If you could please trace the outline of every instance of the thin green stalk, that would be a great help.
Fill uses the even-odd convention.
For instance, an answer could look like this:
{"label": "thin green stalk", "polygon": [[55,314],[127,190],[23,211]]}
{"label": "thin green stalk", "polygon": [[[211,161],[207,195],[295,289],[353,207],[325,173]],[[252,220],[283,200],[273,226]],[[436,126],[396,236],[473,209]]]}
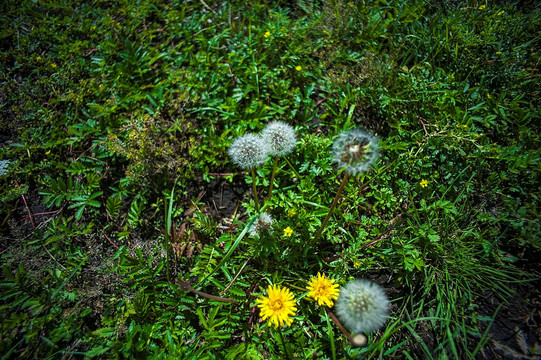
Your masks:
{"label": "thin green stalk", "polygon": [[331,348],[332,358],[334,360],[336,360],[336,351],[335,346],[334,335],[333,330],[330,323],[329,314],[329,313],[326,306],[325,308],[327,311],[326,313],[325,311],[327,326],[329,339],[330,339]]}
{"label": "thin green stalk", "polygon": [[167,281],[170,282],[169,259],[169,239],[172,229],[172,212],[174,197],[175,187],[180,176],[180,174],[176,179],[173,186],[171,192],[169,201],[168,205],[164,200],[165,212],[165,242],[164,247],[165,245],[166,261],[166,273]]}
{"label": "thin green stalk", "polygon": [[299,180],[301,177],[301,176],[297,171],[295,168],[288,159],[289,158],[285,157],[284,158],[288,164],[294,172]]}
{"label": "thin green stalk", "polygon": [[335,197],[327,215],[320,228],[311,242],[310,245],[314,244],[317,241],[325,227],[332,214],[340,196],[349,178],[349,174],[345,172],[345,175],[342,181],[338,191]]}
{"label": "thin green stalk", "polygon": [[258,193],[257,194],[256,183],[256,178],[254,169],[252,167],[251,171],[252,177],[253,190],[255,203],[255,208],[256,212],[259,212]]}
{"label": "thin green stalk", "polygon": [[267,198],[267,202],[268,200],[269,202],[272,195],[273,186],[275,175],[276,170],[277,166],[278,156],[275,156],[273,169],[272,172],[270,182],[270,186]]}
{"label": "thin green stalk", "polygon": [[287,349],[282,332],[283,331],[277,330],[279,334],[282,344],[284,348],[285,354],[287,359],[291,359],[291,357]]}

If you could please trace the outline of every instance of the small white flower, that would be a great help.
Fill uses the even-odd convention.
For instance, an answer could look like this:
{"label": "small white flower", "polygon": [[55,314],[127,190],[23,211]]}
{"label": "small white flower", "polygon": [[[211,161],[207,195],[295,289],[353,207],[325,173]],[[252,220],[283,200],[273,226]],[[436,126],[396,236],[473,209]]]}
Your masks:
{"label": "small white flower", "polygon": [[373,331],[379,329],[384,323],[388,316],[388,309],[389,301],[385,292],[382,287],[375,283],[364,279],[357,279],[347,283],[344,287],[340,289],[340,294],[335,305],[336,313],[342,323],[353,333],[357,333]]}
{"label": "small white flower", "polygon": [[292,126],[283,122],[279,121],[274,121],[270,123],[262,131],[261,135],[265,141],[269,144],[270,150],[270,155],[277,156],[281,156],[289,154],[295,148],[296,138],[295,132]]}
{"label": "small white flower", "polygon": [[264,164],[268,157],[269,150],[269,145],[260,136],[252,134],[246,134],[236,139],[229,148],[228,152],[234,163],[244,169],[250,169]]}
{"label": "small white flower", "polygon": [[0,160],[0,176],[4,175],[8,173],[8,167],[10,163],[10,161],[8,160]]}
{"label": "small white flower", "polygon": [[378,151],[378,138],[371,135],[359,129],[355,129],[341,133],[334,142],[333,147],[333,157],[335,162],[349,174],[353,176],[367,171],[377,157]]}
{"label": "small white flower", "polygon": [[250,235],[254,236],[255,237],[259,237],[260,234],[264,232],[268,232],[272,231],[272,225],[274,221],[273,217],[269,214],[265,212],[264,212],[259,215],[259,216],[257,220],[253,223],[249,231]]}

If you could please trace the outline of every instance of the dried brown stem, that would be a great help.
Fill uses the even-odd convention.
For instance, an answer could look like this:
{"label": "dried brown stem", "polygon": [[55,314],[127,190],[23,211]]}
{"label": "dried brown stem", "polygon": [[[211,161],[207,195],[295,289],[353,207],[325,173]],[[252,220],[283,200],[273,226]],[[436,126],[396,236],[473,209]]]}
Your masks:
{"label": "dried brown stem", "polygon": [[194,289],[187,281],[181,280],[177,280],[177,281],[182,289],[188,291],[195,293],[195,294],[205,298],[217,301],[235,304],[239,304],[239,302],[235,300],[221,297],[205,293],[201,291]]}
{"label": "dried brown stem", "polygon": [[347,331],[338,319],[331,310],[327,307],[325,307],[325,309],[327,313],[340,330],[346,337],[350,343],[352,342],[352,338],[351,334]]}

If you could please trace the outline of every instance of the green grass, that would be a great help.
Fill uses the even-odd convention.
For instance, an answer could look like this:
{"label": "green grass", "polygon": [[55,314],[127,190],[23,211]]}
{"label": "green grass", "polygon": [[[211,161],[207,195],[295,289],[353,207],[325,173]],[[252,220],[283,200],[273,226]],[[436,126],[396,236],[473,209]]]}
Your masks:
{"label": "green grass", "polygon": [[[39,1],[0,4],[0,142],[0,160],[10,160],[9,172],[0,176],[0,233],[4,237],[2,249],[0,352],[4,358],[92,358],[275,359],[284,357],[340,359],[359,358],[474,358],[490,343],[490,327],[500,305],[494,305],[490,315],[478,309],[489,295],[504,303],[514,296],[515,287],[535,277],[539,264],[531,261],[541,249],[540,237],[539,36],[540,15],[534,6],[502,3],[405,1],[256,2],[172,1]],[[354,278],[370,278],[384,286],[391,300],[390,318],[380,330],[369,334],[366,347],[353,348],[324,310],[306,297],[306,282],[320,271],[344,284]],[[273,161],[246,174],[234,166],[226,152],[235,137],[262,130],[273,119],[294,125],[298,140],[294,153],[278,160],[273,195],[266,200]],[[321,236],[313,242],[345,174],[332,163],[331,143],[340,132],[356,126],[380,136],[380,155],[371,172],[350,178]],[[261,321],[255,301],[270,284],[280,284],[294,291],[298,310],[292,325],[278,333]],[[257,213],[251,192],[254,184],[260,194],[261,206],[275,218],[272,233],[257,239],[247,232]],[[229,198],[228,191],[245,193],[240,202]],[[22,198],[30,204],[31,218]]]}

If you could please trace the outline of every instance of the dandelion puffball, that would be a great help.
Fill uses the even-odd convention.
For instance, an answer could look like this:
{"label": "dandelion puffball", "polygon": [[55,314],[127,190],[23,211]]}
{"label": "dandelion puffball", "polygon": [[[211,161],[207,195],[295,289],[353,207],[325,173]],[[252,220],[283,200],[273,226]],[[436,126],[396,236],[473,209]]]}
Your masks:
{"label": "dandelion puffball", "polygon": [[267,142],[270,148],[270,155],[275,156],[281,156],[289,154],[295,148],[296,138],[295,132],[292,126],[280,121],[273,121],[266,126],[261,133],[262,138]]}
{"label": "dandelion puffball", "polygon": [[272,230],[272,225],[274,221],[273,217],[269,214],[265,212],[262,212],[254,222],[251,227],[249,231],[250,234],[255,237],[259,237],[259,235],[265,232],[271,232]]}
{"label": "dandelion puffball", "polygon": [[366,172],[377,157],[378,149],[378,138],[371,135],[359,129],[355,129],[341,133],[334,142],[333,147],[333,160],[350,175],[357,175]]}
{"label": "dandelion puffball", "polygon": [[383,288],[377,284],[368,280],[362,279],[359,279],[348,282],[344,287],[340,289],[340,294],[335,305],[336,314],[345,327],[354,333],[367,332],[377,330],[383,325],[388,316],[388,312],[389,300]]}
{"label": "dandelion puffball", "polygon": [[260,136],[252,134],[246,134],[236,139],[229,148],[228,153],[234,163],[244,169],[252,169],[265,163],[268,157],[270,149],[268,143]]}

